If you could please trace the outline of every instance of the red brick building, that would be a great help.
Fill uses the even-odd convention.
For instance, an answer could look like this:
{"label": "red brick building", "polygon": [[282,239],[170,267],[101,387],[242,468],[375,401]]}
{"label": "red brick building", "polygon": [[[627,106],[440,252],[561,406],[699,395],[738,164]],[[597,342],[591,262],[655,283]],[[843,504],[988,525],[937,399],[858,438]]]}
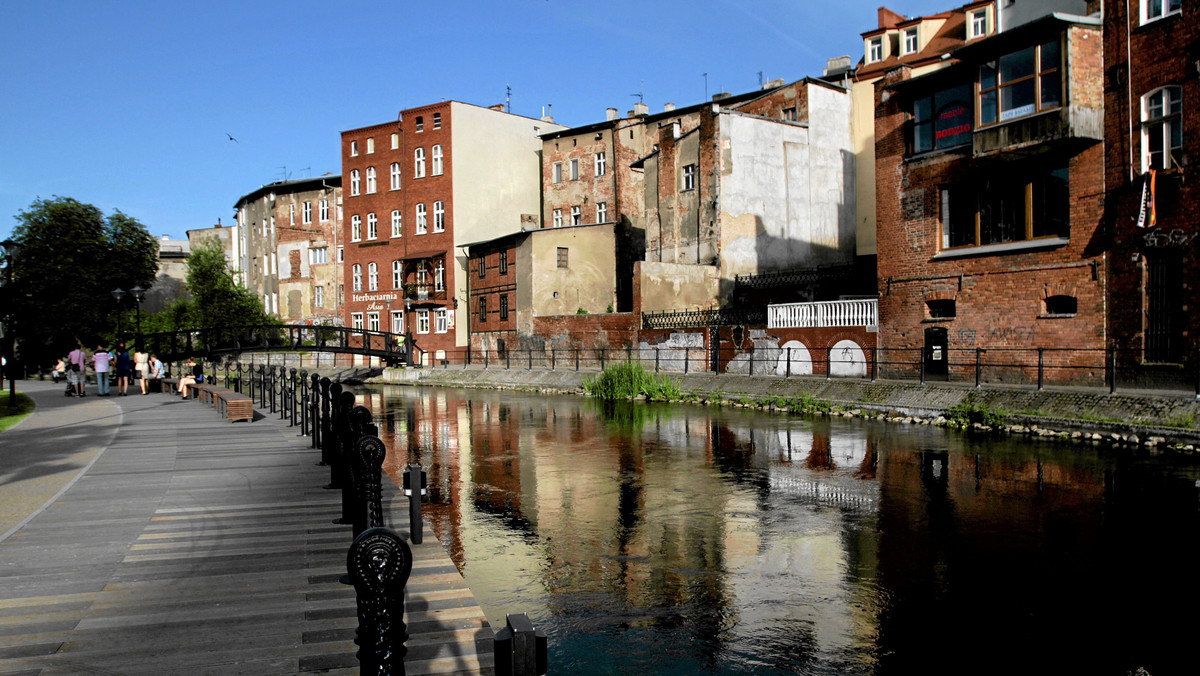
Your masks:
{"label": "red brick building", "polygon": [[540,168],[538,130],[555,129],[557,125],[504,113],[501,106],[485,108],[453,101],[402,110],[398,120],[341,133],[344,188],[344,275],[347,283],[345,313],[347,326],[409,334],[418,358],[430,363],[467,346],[467,327],[455,319],[466,297],[466,258],[457,256],[459,244],[520,230],[522,218],[536,220],[539,209]]}
{"label": "red brick building", "polygon": [[951,52],[954,65],[916,78],[905,65],[889,71],[876,87],[877,234],[881,360],[894,362],[880,372],[912,372],[923,350],[927,373],[963,377],[974,372],[976,349],[985,362],[1010,364],[986,370],[991,379],[1029,379],[1036,368],[1039,348],[1096,351],[1048,353],[1049,377],[1059,380],[1102,379],[1106,329],[1104,244],[1103,105],[1102,31],[1099,18],[1051,14],[971,42]]}
{"label": "red brick building", "polygon": [[1108,190],[1112,251],[1109,261],[1109,314],[1112,346],[1118,350],[1123,367],[1176,372],[1183,363],[1194,363],[1200,329],[1200,317],[1192,312],[1200,269],[1200,234],[1195,215],[1200,212],[1200,194],[1194,166],[1200,155],[1200,118],[1188,112],[1200,109],[1200,84],[1197,80],[1197,60],[1200,56],[1200,19],[1192,7],[1184,9],[1180,0],[1131,0],[1127,2],[1105,2],[1105,177]]}

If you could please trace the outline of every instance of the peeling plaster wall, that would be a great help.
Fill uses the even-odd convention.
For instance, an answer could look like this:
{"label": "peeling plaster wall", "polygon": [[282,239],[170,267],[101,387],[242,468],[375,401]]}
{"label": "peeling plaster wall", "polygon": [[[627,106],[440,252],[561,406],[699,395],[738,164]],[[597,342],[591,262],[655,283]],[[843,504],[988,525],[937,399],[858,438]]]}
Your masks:
{"label": "peeling plaster wall", "polygon": [[855,253],[855,187],[849,94],[811,85],[808,96],[810,121],[808,126],[725,111],[720,117],[721,203],[721,278],[729,280],[740,274],[752,274],[796,267],[851,262]]}
{"label": "peeling plaster wall", "polygon": [[[518,249],[518,262],[531,261],[530,307],[534,316],[573,315],[581,308],[592,314],[606,313],[610,305],[615,306],[615,276],[616,268],[614,227],[611,223],[587,226],[555,228],[532,231]],[[558,248],[567,249],[567,267],[558,267]],[[523,328],[522,313],[518,312],[518,330]],[[521,290],[518,286],[518,308],[522,299]]]}
{"label": "peeling plaster wall", "polygon": [[697,307],[708,308],[717,305],[719,287],[716,267],[643,261],[635,264],[635,273],[639,278],[642,312],[653,312],[674,311]]}

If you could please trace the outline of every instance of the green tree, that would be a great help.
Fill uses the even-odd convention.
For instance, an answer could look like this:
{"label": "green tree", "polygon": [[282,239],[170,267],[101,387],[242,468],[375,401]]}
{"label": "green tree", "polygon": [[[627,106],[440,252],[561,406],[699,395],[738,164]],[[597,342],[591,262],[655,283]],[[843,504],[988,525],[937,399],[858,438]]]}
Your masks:
{"label": "green tree", "polygon": [[188,258],[187,288],[191,295],[189,317],[195,328],[219,328],[270,324],[274,323],[265,312],[260,301],[252,292],[236,283],[226,261],[223,250],[215,240],[207,239],[200,242],[193,248]]}
{"label": "green tree", "polygon": [[47,200],[34,200],[29,209],[18,213],[12,238],[22,246],[14,266],[13,284],[5,300],[12,304],[20,355],[30,366],[42,365],[72,349],[78,339],[89,347],[112,338],[119,308],[110,293],[114,288],[150,287],[158,270],[155,240],[140,222],[118,211],[106,217],[97,207],[62,196]]}

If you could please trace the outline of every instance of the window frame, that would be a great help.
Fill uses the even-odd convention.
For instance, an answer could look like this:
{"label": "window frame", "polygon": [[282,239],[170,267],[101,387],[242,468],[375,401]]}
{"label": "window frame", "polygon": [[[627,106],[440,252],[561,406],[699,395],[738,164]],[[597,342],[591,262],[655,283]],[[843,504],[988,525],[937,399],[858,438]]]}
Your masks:
{"label": "window frame", "polygon": [[[1143,25],[1157,21],[1182,13],[1182,0],[1141,0],[1141,24]],[[1159,6],[1158,13],[1153,15],[1151,12],[1156,1]],[[1173,2],[1178,4],[1172,9],[1170,6]]]}
{"label": "window frame", "polygon": [[594,161],[594,170],[597,177],[606,175],[607,171],[607,166],[606,153],[602,151],[595,154]]}
{"label": "window frame", "polygon": [[380,332],[380,318],[378,310],[372,312],[368,312],[366,316],[367,320],[366,327],[367,331]]}
{"label": "window frame", "polygon": [[876,36],[867,40],[866,59],[866,63],[875,63],[880,62],[884,59],[883,50],[883,36]]}
{"label": "window frame", "polygon": [[414,179],[425,178],[425,152],[423,147],[414,148]]}
{"label": "window frame", "polygon": [[367,214],[367,231],[366,240],[373,240],[377,239],[378,229],[378,220],[376,215],[373,211]]}
{"label": "window frame", "polygon": [[391,237],[394,238],[402,237],[403,233],[402,216],[402,211],[398,209],[392,211],[391,218]]}
{"label": "window frame", "polygon": [[[975,39],[985,37],[989,34],[990,24],[991,23],[988,8],[984,7],[979,9],[968,12],[967,20],[969,35],[969,39]],[[982,19],[982,26],[980,26],[980,19]]]}
{"label": "window frame", "polygon": [[498,252],[498,268],[500,276],[506,276],[508,272],[508,250],[502,250]]}
{"label": "window frame", "polygon": [[436,308],[434,311],[434,333],[443,334],[449,332],[448,311],[446,308]]}
{"label": "window frame", "polygon": [[441,113],[436,111],[433,115],[433,129],[436,130],[441,129],[442,122]]}
{"label": "window frame", "polygon": [[557,268],[562,269],[569,269],[569,247],[557,247]]}
{"label": "window frame", "polygon": [[443,174],[443,150],[441,144],[436,144],[432,146],[431,153],[431,176],[439,176]]}
{"label": "window frame", "polygon": [[318,203],[318,217],[320,222],[328,222],[329,218],[329,204],[327,198],[321,198]]}
{"label": "window frame", "polygon": [[430,314],[428,309],[417,309],[416,314],[417,320],[416,333],[421,334],[430,334]]}
{"label": "window frame", "polygon": [[363,278],[362,273],[362,265],[357,263],[352,266],[352,292],[362,292],[362,282]]}
{"label": "window frame", "polygon": [[697,182],[698,165],[694,163],[683,166],[682,175],[682,186],[681,191],[685,192],[695,190]]}
{"label": "window frame", "polygon": [[351,216],[351,241],[356,242],[361,241],[361,217],[356,214]]}
{"label": "window frame", "polygon": [[358,142],[357,140],[352,140],[350,143],[350,156],[355,157],[359,155]]}
{"label": "window frame", "polygon": [[445,215],[444,202],[439,200],[434,202],[433,207],[433,212],[434,216],[433,221],[433,233],[445,232]]}
{"label": "window frame", "polygon": [[351,196],[357,196],[360,194],[361,180],[359,169],[352,169],[350,175],[350,192]]}
{"label": "window frame", "polygon": [[482,279],[486,278],[486,254],[481,254],[477,257],[478,267],[478,278]]}
{"label": "window frame", "polygon": [[367,268],[367,291],[378,291],[378,266],[376,262],[369,262]]}
{"label": "window frame", "polygon": [[596,202],[596,223],[600,224],[608,222],[607,215],[607,202]]}
{"label": "window frame", "polygon": [[563,222],[562,213],[562,209],[554,209],[553,212],[552,223],[552,227],[557,228],[562,227]]}
{"label": "window frame", "polygon": [[507,321],[509,311],[508,294],[500,294],[499,299],[499,317],[500,321]]}
{"label": "window frame", "polygon": [[570,180],[574,181],[580,179],[580,171],[578,158],[572,158],[569,162],[569,170]]}
{"label": "window frame", "polygon": [[364,330],[364,316],[362,312],[355,312],[351,313],[352,319],[352,329],[360,331]]}
{"label": "window frame", "polygon": [[570,214],[571,224],[573,226],[577,226],[582,224],[581,219],[581,206],[572,206]]}
{"label": "window frame", "polygon": [[419,235],[423,235],[427,234],[427,211],[425,203],[418,203],[416,206],[416,215],[415,234]]}
{"label": "window frame", "polygon": [[[939,253],[953,254],[976,251],[989,247],[1000,247],[997,251],[1061,242],[1070,238],[1070,172],[1068,164],[1034,172],[1013,171],[1008,173],[1028,180],[997,181],[991,194],[984,193],[978,180],[943,186],[939,192]],[[1021,221],[1021,237],[996,241],[983,241],[985,201],[993,205],[1016,201],[1011,199],[1016,193],[1020,194]],[[1064,219],[1058,224],[1053,219],[1045,218],[1046,206],[1037,204],[1039,196],[1044,197],[1056,175],[1065,176],[1063,202],[1059,205]],[[955,227],[954,220],[962,218],[974,230],[971,243],[951,245]],[[967,207],[956,206],[955,193],[968,200]],[[1000,228],[1002,224],[996,223],[989,227]],[[1043,216],[1043,222],[1037,222],[1039,215]]]}
{"label": "window frame", "polygon": [[366,168],[365,176],[366,180],[366,194],[373,194],[377,192],[376,168],[372,166]]}
{"label": "window frame", "polygon": [[[1153,168],[1157,171],[1178,170],[1182,165],[1174,153],[1182,154],[1183,144],[1183,122],[1182,87],[1178,85],[1166,85],[1150,91],[1140,98],[1141,112],[1140,132],[1141,140],[1141,170],[1143,174]],[[1163,166],[1153,167],[1150,140],[1155,133],[1162,135],[1162,152],[1164,159]],[[1162,103],[1163,113],[1151,119],[1150,100],[1160,93],[1163,97]],[[1172,145],[1172,138],[1178,130],[1180,141],[1178,146]],[[1170,112],[1173,104],[1178,107],[1175,112]],[[1171,93],[1176,95],[1172,101]]]}
{"label": "window frame", "polygon": [[552,165],[552,181],[554,184],[558,184],[562,182],[563,173],[562,170],[562,162],[554,162]]}
{"label": "window frame", "polygon": [[392,278],[393,290],[403,289],[404,284],[404,264],[403,259],[397,259],[392,261]]}
{"label": "window frame", "polygon": [[[1049,40],[1001,55],[994,60],[995,67],[985,63],[979,66],[974,99],[976,128],[981,129],[1007,123],[1028,117],[1063,108],[1066,91],[1062,78],[1066,70],[1064,63],[1063,34],[1058,34],[1053,40]],[[1006,82],[1001,80],[1003,69],[1001,62],[1007,57],[1015,56],[1029,49],[1034,49],[1034,61],[1032,73],[1018,77]],[[1016,87],[1030,81],[1034,82],[1033,103],[1006,111],[1003,107],[1005,89]],[[1058,78],[1058,102],[1047,105],[1043,101],[1043,79],[1052,74]],[[1052,43],[1057,44],[1058,60],[1050,67],[1045,67],[1042,56],[1043,48]],[[984,98],[989,94],[994,94],[995,119],[991,121],[984,121]],[[984,87],[984,68],[993,68],[994,86]],[[1032,111],[1015,114],[1005,117],[1006,113],[1027,107],[1033,105]]]}
{"label": "window frame", "polygon": [[398,162],[393,162],[390,166],[390,190],[397,190],[401,189],[401,164]]}
{"label": "window frame", "polygon": [[479,323],[486,323],[487,319],[487,296],[480,296],[478,304]]}
{"label": "window frame", "polygon": [[904,30],[902,34],[902,55],[910,55],[919,52],[919,35],[917,27],[911,27]]}

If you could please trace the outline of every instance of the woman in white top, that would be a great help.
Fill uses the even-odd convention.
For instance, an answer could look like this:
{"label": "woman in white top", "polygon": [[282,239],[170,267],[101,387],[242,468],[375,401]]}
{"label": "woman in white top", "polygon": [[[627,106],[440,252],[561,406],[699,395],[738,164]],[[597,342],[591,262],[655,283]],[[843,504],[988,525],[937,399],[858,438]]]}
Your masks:
{"label": "woman in white top", "polygon": [[134,365],[139,378],[141,392],[142,396],[147,394],[147,382],[149,375],[149,354],[137,350],[134,354]]}

